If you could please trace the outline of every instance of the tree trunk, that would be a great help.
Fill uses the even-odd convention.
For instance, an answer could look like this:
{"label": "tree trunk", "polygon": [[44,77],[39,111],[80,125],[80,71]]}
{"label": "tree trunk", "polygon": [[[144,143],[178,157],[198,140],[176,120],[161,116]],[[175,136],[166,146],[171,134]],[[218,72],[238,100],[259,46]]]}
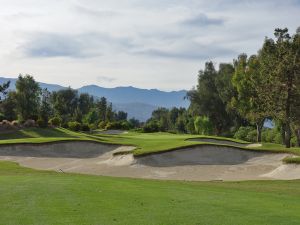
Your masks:
{"label": "tree trunk", "polygon": [[291,146],[291,142],[290,144],[291,138],[291,130],[290,125],[288,122],[286,125],[285,140],[285,142],[286,148],[290,148]]}
{"label": "tree trunk", "polygon": [[261,139],[262,135],[262,130],[264,123],[265,119],[263,119],[261,120],[256,123],[257,133],[257,142],[260,143],[262,138]]}
{"label": "tree trunk", "polygon": [[281,131],[282,145],[286,144],[285,143],[285,125],[283,122],[281,126]]}
{"label": "tree trunk", "polygon": [[297,147],[300,147],[300,128],[298,128],[295,130],[295,134],[297,139]]}

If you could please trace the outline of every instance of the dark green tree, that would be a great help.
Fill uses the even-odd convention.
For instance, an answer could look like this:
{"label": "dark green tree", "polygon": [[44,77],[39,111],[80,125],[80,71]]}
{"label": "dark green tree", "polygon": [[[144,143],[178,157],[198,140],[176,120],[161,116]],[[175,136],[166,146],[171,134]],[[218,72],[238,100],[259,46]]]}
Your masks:
{"label": "dark green tree", "polygon": [[226,106],[223,102],[218,92],[216,84],[216,79],[218,74],[212,62],[207,62],[205,65],[205,69],[199,71],[198,80],[198,84],[196,89],[189,91],[187,95],[191,102],[190,110],[194,116],[201,115],[207,116],[213,125],[216,134],[219,135],[224,131],[230,127],[230,118],[226,110]]}
{"label": "dark green tree", "polygon": [[43,89],[42,91],[42,95],[40,108],[39,113],[39,117],[42,122],[43,127],[47,127],[50,116],[54,115],[53,114],[53,110],[51,106],[51,94],[47,89]]}
{"label": "dark green tree", "polygon": [[17,111],[19,118],[23,121],[29,119],[37,119],[39,106],[41,89],[40,90],[39,84],[35,81],[33,77],[29,75],[24,75],[26,76],[19,75],[18,79],[16,82],[16,93],[17,107]]}

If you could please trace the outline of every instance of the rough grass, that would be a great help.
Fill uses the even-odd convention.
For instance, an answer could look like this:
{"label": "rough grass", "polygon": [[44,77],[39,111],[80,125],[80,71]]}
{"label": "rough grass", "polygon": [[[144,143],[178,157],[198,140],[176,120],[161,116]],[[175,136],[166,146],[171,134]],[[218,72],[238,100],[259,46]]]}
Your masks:
{"label": "rough grass", "polygon": [[286,157],[283,161],[284,163],[291,164],[300,164],[300,157]]}
{"label": "rough grass", "polygon": [[177,225],[197,225],[201,224],[210,225],[253,225],[264,225],[268,224],[277,225],[287,224],[292,225],[299,224],[300,218],[300,181],[262,181],[240,182],[196,182],[162,181],[103,177],[38,171],[21,167],[14,163],[0,162],[0,224],[11,225],[63,225],[67,224],[78,225]]}

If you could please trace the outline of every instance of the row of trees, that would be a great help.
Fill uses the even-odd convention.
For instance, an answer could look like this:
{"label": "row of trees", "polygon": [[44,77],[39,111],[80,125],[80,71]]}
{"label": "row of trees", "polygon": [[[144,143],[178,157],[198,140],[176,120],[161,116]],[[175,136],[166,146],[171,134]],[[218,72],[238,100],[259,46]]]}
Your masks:
{"label": "row of trees", "polygon": [[204,134],[206,135],[213,134],[213,126],[208,117],[206,116],[199,116],[193,117],[187,109],[183,108],[177,108],[175,107],[171,109],[163,108],[159,108],[153,112],[151,117],[143,127],[143,132],[159,132],[157,131],[164,132],[183,133],[200,134]]}
{"label": "row of trees", "polygon": [[[188,110],[174,108],[170,110],[163,108],[154,111],[144,127],[144,131],[148,132],[155,131],[166,131],[221,135],[226,136],[247,137],[248,140],[252,140],[254,133],[256,136],[256,141],[261,143],[262,137],[270,136],[272,132],[267,129],[263,129],[264,124],[267,119],[272,120],[276,125],[276,130],[280,135],[275,135],[276,143],[280,139],[288,147],[292,146],[290,145],[292,136],[296,138],[300,147],[300,29],[292,36],[288,34],[288,29],[276,29],[274,34],[275,38],[266,38],[262,47],[257,54],[249,57],[245,54],[241,54],[231,63],[222,63],[217,70],[213,62],[206,62],[204,70],[199,70],[197,86],[188,92],[187,97],[191,102],[190,106]],[[256,131],[251,128],[255,127]]]}
{"label": "row of trees", "polygon": [[213,126],[214,133],[220,135],[228,132],[231,130],[237,130],[240,126],[255,125],[257,130],[257,141],[261,142],[261,135],[263,126],[266,119],[271,119],[281,126],[282,139],[284,140],[286,147],[290,148],[291,136],[295,135],[300,146],[300,29],[292,36],[288,33],[288,29],[275,29],[275,39],[270,38],[266,38],[262,47],[257,54],[249,57],[245,54],[241,54],[233,63],[227,64],[220,64],[219,70],[216,70],[212,62],[207,62],[204,70],[199,71],[197,87],[188,93],[188,97],[191,101],[190,111],[191,115],[203,115],[208,117]]}
{"label": "row of trees", "polygon": [[23,76],[21,74],[16,82],[16,91],[8,91],[10,81],[0,86],[0,121],[4,119],[11,121],[16,120],[23,122],[30,119],[37,121],[40,126],[46,127],[49,121],[62,126],[67,127],[71,124],[77,127],[81,124],[85,124],[85,129],[92,128],[104,128],[108,126],[111,128],[117,127],[118,128],[127,128],[140,125],[138,120],[131,119],[131,124],[127,119],[127,113],[121,111],[115,112],[112,108],[112,104],[108,102],[104,97],[97,99],[90,95],[85,93],[79,93],[75,90],[70,88],[64,89],[50,93],[47,89],[41,89],[39,85],[32,76],[28,75]]}

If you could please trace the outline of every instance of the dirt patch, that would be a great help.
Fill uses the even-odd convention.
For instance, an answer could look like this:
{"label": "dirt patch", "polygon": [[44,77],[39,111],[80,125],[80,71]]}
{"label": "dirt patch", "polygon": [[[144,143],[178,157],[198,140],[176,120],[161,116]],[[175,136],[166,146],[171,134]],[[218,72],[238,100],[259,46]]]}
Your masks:
{"label": "dirt patch", "polygon": [[271,179],[300,179],[300,165],[284,165],[281,160],[289,154],[280,154],[248,151],[222,146],[200,146],[134,158],[131,154],[113,156],[115,152],[134,150],[134,147],[128,146],[122,146],[106,145],[98,143],[82,142],[69,142],[67,143],[56,143],[37,145],[24,145],[0,146],[0,160],[7,160],[17,162],[23,166],[40,169],[110,176],[158,179],[181,180],[206,181],[213,180],[248,180]]}

